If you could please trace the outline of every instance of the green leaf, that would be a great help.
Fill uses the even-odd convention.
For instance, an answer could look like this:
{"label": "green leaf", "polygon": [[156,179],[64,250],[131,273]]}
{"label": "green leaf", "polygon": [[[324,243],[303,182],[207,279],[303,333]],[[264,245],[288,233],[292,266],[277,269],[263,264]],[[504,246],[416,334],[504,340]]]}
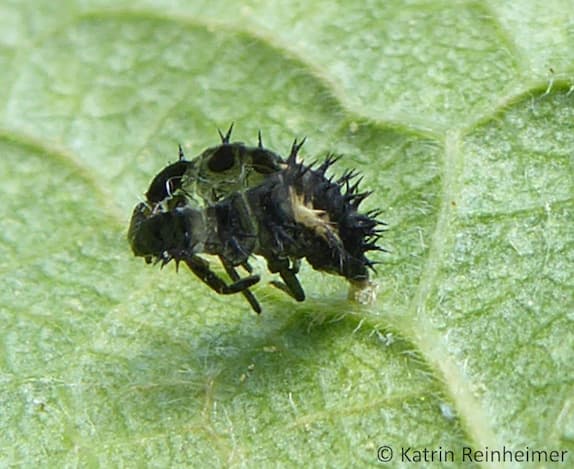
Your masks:
{"label": "green leaf", "polygon": [[[394,451],[392,466],[413,467],[400,451],[439,450],[425,461],[439,467],[453,450],[454,466],[496,466],[496,459],[462,460],[463,448],[504,450],[567,451],[564,461],[572,463],[574,448],[574,109],[574,20],[567,0],[508,2],[435,1],[345,2],[205,2],[115,1],[58,2],[9,0],[0,4],[0,269],[3,278],[0,293],[0,466],[59,467],[289,466],[342,467],[377,465],[377,447],[388,444]],[[300,277],[310,299],[298,305],[264,281],[254,289],[265,311],[257,318],[241,296],[218,297],[184,269],[150,267],[132,256],[125,236],[132,209],[156,172],[176,158],[179,142],[190,156],[217,142],[216,128],[224,128],[236,122],[235,138],[254,144],[261,128],[266,146],[284,154],[294,137],[308,136],[303,155],[309,160],[332,151],[345,155],[333,173],[356,167],[365,174],[364,187],[375,190],[367,208],[382,208],[389,227],[383,244],[391,253],[379,256],[379,299],[370,308],[346,301],[346,281],[304,267]]]}

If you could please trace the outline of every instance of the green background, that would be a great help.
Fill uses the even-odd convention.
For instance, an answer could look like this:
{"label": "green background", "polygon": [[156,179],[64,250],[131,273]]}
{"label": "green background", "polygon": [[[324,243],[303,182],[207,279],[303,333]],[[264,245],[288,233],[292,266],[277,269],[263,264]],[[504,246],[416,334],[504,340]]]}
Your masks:
{"label": "green background", "polygon": [[[574,9],[570,0],[479,1],[224,1],[0,1],[0,466],[54,467],[281,466],[341,467],[377,465],[377,446],[390,445],[396,452],[391,467],[414,467],[398,458],[401,447],[460,450],[465,447],[554,449],[574,451]],[[363,187],[376,191],[364,208],[381,208],[390,228],[382,243],[391,252],[378,256],[379,300],[369,308],[346,301],[346,282],[304,267],[301,276],[309,300],[299,305],[263,281],[254,290],[265,310],[258,318],[241,296],[217,296],[184,269],[150,267],[131,255],[125,236],[131,212],[153,176],[176,156],[179,142],[190,156],[219,141],[215,130],[235,121],[237,139],[253,144],[260,128],[266,145],[284,155],[294,137],[309,137],[301,155],[310,161],[332,151],[345,155],[332,172],[355,167],[365,174]]]}

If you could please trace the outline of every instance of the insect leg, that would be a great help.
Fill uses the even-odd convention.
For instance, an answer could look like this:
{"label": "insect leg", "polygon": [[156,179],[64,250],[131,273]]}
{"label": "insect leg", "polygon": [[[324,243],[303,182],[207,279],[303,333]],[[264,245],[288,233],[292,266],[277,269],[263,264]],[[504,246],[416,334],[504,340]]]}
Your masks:
{"label": "insect leg", "polygon": [[252,267],[248,262],[249,261],[245,261],[241,263],[241,265],[247,272],[251,273],[253,272],[253,268]]}
{"label": "insect leg", "polygon": [[[259,303],[253,294],[249,289],[246,289],[241,291],[242,294],[249,303],[254,311],[259,315],[262,311]],[[240,277],[234,267],[221,256],[220,255],[220,259],[227,273],[231,279],[235,282],[240,281]]]}
{"label": "insect leg", "polygon": [[244,291],[258,282],[261,278],[257,275],[252,275],[240,279],[229,285],[228,285],[214,272],[209,268],[209,264],[203,259],[197,256],[191,256],[187,258],[182,259],[194,274],[207,285],[219,294],[232,294]]}
{"label": "insect leg", "polygon": [[273,259],[268,261],[268,268],[273,273],[279,273],[285,283],[277,281],[271,281],[270,283],[277,288],[285,292],[298,301],[304,301],[305,297],[305,294],[299,281],[296,275],[299,265],[295,261],[293,269],[289,267],[289,259]]}
{"label": "insect leg", "polygon": [[296,259],[292,261],[292,265],[291,269],[294,274],[296,274],[299,272],[301,265],[301,259]]}

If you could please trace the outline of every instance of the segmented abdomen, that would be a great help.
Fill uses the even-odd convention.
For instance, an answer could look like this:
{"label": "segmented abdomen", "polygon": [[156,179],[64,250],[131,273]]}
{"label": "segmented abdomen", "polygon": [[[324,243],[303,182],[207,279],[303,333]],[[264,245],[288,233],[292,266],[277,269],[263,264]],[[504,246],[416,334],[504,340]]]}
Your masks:
{"label": "segmented abdomen", "polygon": [[350,181],[356,177],[356,173],[348,172],[335,182],[325,177],[325,172],[337,159],[330,157],[316,170],[299,163],[290,163],[286,169],[270,176],[263,184],[246,192],[245,198],[257,227],[254,233],[258,240],[254,253],[264,256],[268,260],[272,258],[306,258],[315,269],[341,275],[351,280],[368,280],[368,271],[374,264],[365,256],[368,251],[381,249],[375,244],[381,234],[378,227],[381,223],[374,218],[375,213],[358,213],[358,206],[369,194],[357,192],[358,182],[351,186]]}

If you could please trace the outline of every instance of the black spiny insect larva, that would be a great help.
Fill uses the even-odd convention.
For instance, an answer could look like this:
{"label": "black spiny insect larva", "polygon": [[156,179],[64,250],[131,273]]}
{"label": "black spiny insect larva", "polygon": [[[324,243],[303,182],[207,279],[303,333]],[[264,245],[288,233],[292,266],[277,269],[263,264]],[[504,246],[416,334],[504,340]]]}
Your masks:
{"label": "black spiny insect larva", "polygon": [[[366,252],[383,249],[377,244],[385,224],[377,220],[378,210],[359,214],[358,207],[371,192],[358,192],[359,181],[355,171],[347,171],[336,181],[326,177],[326,172],[339,158],[330,155],[316,168],[297,162],[297,155],[303,143],[295,141],[283,169],[268,174],[259,185],[231,193],[216,202],[203,207],[192,204],[184,197],[175,198],[169,209],[154,210],[144,203],[136,205],[133,213],[128,236],[134,255],[166,264],[172,260],[184,262],[198,277],[215,291],[222,294],[242,292],[256,313],[261,312],[261,307],[249,288],[259,281],[259,276],[251,275],[241,278],[235,268],[241,266],[251,274],[249,257],[255,255],[264,257],[270,272],[279,274],[283,281],[272,281],[273,285],[287,293],[297,301],[304,301],[305,295],[297,276],[301,259],[305,259],[317,270],[343,276],[357,289],[369,287],[369,271],[375,263],[366,257]],[[199,254],[217,254],[233,283],[228,284],[211,270],[207,261]]]}

